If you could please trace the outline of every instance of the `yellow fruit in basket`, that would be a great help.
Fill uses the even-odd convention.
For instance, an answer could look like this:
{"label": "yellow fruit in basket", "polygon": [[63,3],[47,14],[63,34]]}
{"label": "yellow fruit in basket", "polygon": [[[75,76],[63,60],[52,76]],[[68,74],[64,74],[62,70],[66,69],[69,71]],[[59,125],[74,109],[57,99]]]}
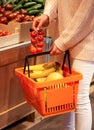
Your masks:
{"label": "yellow fruit in basket", "polygon": [[30,73],[30,77],[31,79],[42,78],[47,76],[51,73],[56,71],[57,70],[53,67],[48,69],[47,69],[43,71],[34,71],[34,73]]}
{"label": "yellow fruit in basket", "polygon": [[51,73],[47,76],[46,81],[57,80],[55,79],[60,79],[64,78],[63,75],[58,72],[53,72]]}
{"label": "yellow fruit in basket", "polygon": [[46,79],[46,77],[42,77],[44,78],[37,78],[36,81],[39,82],[44,82]]}

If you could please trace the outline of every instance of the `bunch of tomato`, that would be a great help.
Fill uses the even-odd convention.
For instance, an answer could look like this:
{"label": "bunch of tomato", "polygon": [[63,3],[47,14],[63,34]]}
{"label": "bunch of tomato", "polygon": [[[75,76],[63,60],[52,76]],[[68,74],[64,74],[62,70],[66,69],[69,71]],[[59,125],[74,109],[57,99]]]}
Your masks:
{"label": "bunch of tomato", "polygon": [[31,41],[30,52],[33,54],[37,53],[41,53],[43,49],[44,45],[44,30],[42,29],[40,30],[37,31],[37,32],[33,30],[30,30]]}
{"label": "bunch of tomato", "polygon": [[0,30],[0,37],[5,36],[13,34],[12,33],[3,29],[4,30]]}

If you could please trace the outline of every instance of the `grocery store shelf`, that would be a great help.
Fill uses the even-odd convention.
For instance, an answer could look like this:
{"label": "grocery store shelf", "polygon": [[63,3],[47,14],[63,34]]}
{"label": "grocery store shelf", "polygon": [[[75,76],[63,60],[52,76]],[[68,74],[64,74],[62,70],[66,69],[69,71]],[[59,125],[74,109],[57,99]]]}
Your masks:
{"label": "grocery store shelf", "polygon": [[[0,52],[3,51],[15,48],[20,47],[21,47],[25,46],[30,45],[30,41],[26,41],[28,42],[15,43],[14,45],[7,46],[0,48]],[[3,44],[3,43],[2,42],[2,44]]]}

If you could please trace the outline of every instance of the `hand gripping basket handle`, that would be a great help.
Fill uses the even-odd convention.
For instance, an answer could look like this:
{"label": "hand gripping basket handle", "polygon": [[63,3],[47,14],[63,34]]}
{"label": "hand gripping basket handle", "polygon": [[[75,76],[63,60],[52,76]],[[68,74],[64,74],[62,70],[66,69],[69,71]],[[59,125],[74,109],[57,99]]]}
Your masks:
{"label": "hand gripping basket handle", "polygon": [[[39,53],[28,55],[25,57],[25,60],[23,73],[25,74],[26,69],[26,65],[28,68],[28,77],[30,77],[30,73],[29,64],[29,60],[28,59],[33,57],[38,56],[50,54],[50,51],[44,51],[46,52]],[[69,72],[71,75],[71,68],[70,61],[70,57],[69,50],[66,50],[65,52],[63,61],[62,66],[62,70],[64,70],[64,66],[66,61],[66,58],[68,58],[68,62]]]}

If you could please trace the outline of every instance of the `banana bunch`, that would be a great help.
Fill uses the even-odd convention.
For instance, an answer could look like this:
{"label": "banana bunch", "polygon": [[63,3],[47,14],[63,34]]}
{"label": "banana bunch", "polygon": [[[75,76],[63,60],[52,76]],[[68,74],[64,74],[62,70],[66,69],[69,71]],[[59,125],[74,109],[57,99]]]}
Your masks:
{"label": "banana bunch", "polygon": [[[30,78],[36,81],[37,82],[41,82],[45,81],[48,75],[53,72],[57,72],[62,73],[62,69],[61,68],[60,63],[56,62],[51,62],[47,63],[37,65],[31,66],[30,65],[30,70],[31,74],[30,72]],[[26,69],[27,71],[27,68]]]}

